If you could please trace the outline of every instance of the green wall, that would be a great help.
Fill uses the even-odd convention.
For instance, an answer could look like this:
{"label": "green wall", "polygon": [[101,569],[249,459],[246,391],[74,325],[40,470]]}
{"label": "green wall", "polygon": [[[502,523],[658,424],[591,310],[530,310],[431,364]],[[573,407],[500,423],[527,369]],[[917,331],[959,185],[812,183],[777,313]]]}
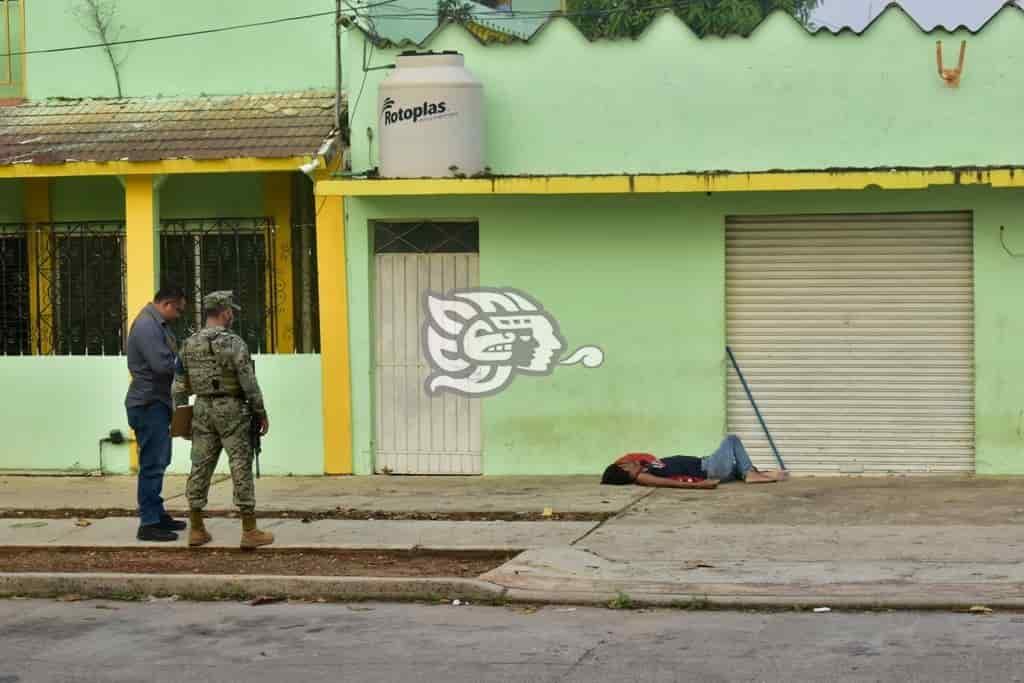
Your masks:
{"label": "green wall", "polygon": [[591,472],[625,450],[699,451],[716,443],[724,429],[724,327],[724,237],[707,202],[696,199],[684,205],[674,198],[602,198],[440,199],[431,201],[350,200],[348,221],[355,452],[357,474],[372,470],[372,376],[370,298],[371,264],[368,219],[479,217],[482,285],[517,287],[536,297],[557,320],[571,350],[584,345],[599,345],[606,354],[601,368],[562,367],[546,378],[519,377],[503,394],[484,400],[484,471],[488,474],[566,474]]}
{"label": "green wall", "polygon": [[50,187],[50,196],[52,221],[123,221],[125,217],[125,201],[123,188],[118,178],[107,176],[75,177],[52,179]]}
{"label": "green wall", "polygon": [[[254,355],[258,375],[271,423],[271,430],[262,441],[261,472],[266,475],[319,475],[324,473],[322,412],[319,408],[321,393],[321,368],[319,354],[289,354],[285,355]],[[185,474],[190,470],[190,443],[180,439],[174,439],[174,454],[171,471]],[[229,472],[226,456],[222,456],[217,471],[224,473]]]}
{"label": "green wall", "polygon": [[[129,434],[124,402],[129,379],[124,357],[0,357],[0,385],[17,388],[3,393],[0,428],[6,439],[0,454],[0,470],[96,470],[100,468],[98,440],[114,428]],[[256,356],[257,371],[271,420],[271,431],[265,439],[261,470],[267,474],[317,475],[323,473],[322,418],[320,410],[310,410],[311,401],[317,404],[321,393],[319,356],[314,355]],[[126,473],[129,463],[127,446],[107,445],[103,447],[104,470],[110,473]],[[188,443],[178,439],[175,443],[171,472],[187,473],[189,469]],[[228,472],[223,457],[219,470]]]}
{"label": "green wall", "polygon": [[[486,161],[495,174],[606,174],[728,170],[815,169],[854,167],[1020,164],[1024,156],[1024,117],[1019,116],[1021,90],[1024,86],[1023,11],[1005,10],[976,36],[965,31],[923,33],[902,13],[890,10],[862,35],[811,34],[782,12],[769,17],[749,38],[699,39],[674,15],[664,14],[637,40],[587,42],[565,18],[551,22],[528,44],[483,46],[458,26],[448,26],[425,46],[431,50],[453,49],[464,53],[467,66],[484,83],[487,140]],[[365,90],[352,119],[352,169],[361,172],[377,165],[378,153],[367,146],[366,127],[372,127],[378,141],[377,86],[389,71],[363,72],[361,33],[347,32],[344,81],[349,92]],[[963,81],[958,89],[947,88],[936,74],[935,40],[944,40],[947,63],[954,60],[961,38],[969,42]],[[371,65],[393,64],[395,52],[375,50]]]}
{"label": "green wall", "polygon": [[[124,94],[132,97],[271,92],[334,87],[334,35],[332,15],[310,19],[213,34],[115,47],[118,58],[123,60],[122,79]],[[154,0],[126,0],[117,3],[116,24],[124,26],[119,39],[134,39],[283,18],[333,10],[335,3],[318,0],[291,0],[285,3],[272,0],[180,0],[170,3]],[[94,49],[28,56],[27,94],[30,99],[57,97],[112,97],[118,94],[108,58],[102,50]],[[75,0],[35,0],[27,7],[27,45],[33,51],[96,43],[95,37],[87,32],[72,13]]]}
{"label": "green wall", "polygon": [[725,429],[725,379],[724,220],[730,214],[764,214],[931,211],[974,211],[975,230],[977,472],[983,474],[1024,474],[1024,366],[1019,357],[1024,321],[1018,293],[1024,290],[1024,259],[1011,257],[1002,247],[998,230],[1005,225],[1009,248],[1024,254],[1024,191],[981,188],[944,188],[913,192],[728,193],[708,195],[548,198],[350,199],[347,203],[355,454],[358,474],[372,471],[373,391],[371,292],[372,262],[367,223],[374,219],[477,217],[480,221],[481,285],[518,287],[537,297],[559,321],[570,348],[596,343],[606,351],[605,365],[598,369],[560,368],[547,378],[518,377],[507,391],[483,401],[485,474],[549,474],[594,473],[624,450],[702,453],[715,445]]}
{"label": "green wall", "polygon": [[[208,174],[168,176],[159,189],[160,210],[163,218],[259,217],[264,216],[263,175],[256,173],[244,174]],[[124,189],[115,176],[58,178],[51,181],[51,206],[54,221],[97,220],[125,220]],[[0,200],[4,206],[17,204],[20,212],[20,187],[11,181],[0,183]]]}
{"label": "green wall", "polygon": [[0,222],[20,222],[24,216],[24,211],[23,190],[21,181],[17,180],[0,180]]}
{"label": "green wall", "polygon": [[[4,435],[4,446],[0,453],[0,470],[99,470],[99,440],[113,429],[127,430],[127,420],[123,406],[128,377],[124,359],[113,357],[0,357],[0,384],[9,389],[1,395],[0,430]],[[104,446],[104,459],[120,460],[115,447]]]}
{"label": "green wall", "polygon": [[161,215],[165,218],[257,217],[264,216],[263,195],[263,174],[252,173],[248,174],[210,174],[169,176],[160,189],[160,201]]}

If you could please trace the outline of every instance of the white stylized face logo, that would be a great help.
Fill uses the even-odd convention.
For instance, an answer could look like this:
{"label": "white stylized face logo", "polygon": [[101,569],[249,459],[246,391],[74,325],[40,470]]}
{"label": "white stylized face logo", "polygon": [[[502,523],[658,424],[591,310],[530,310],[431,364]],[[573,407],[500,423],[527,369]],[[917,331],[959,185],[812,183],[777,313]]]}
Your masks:
{"label": "white stylized face logo", "polygon": [[[444,296],[427,292],[425,299],[427,318],[424,328],[424,351],[434,370],[426,382],[427,393],[435,394],[443,390],[470,396],[492,395],[505,388],[516,374],[550,375],[565,343],[556,322],[540,305],[524,294],[510,289],[455,290]],[[559,364],[574,364],[582,361],[586,367],[598,367],[603,361],[603,353],[597,347],[584,347]]]}
{"label": "white stylized face logo", "polygon": [[481,315],[469,323],[462,343],[466,359],[479,364],[498,363],[514,366],[517,370],[534,373],[545,373],[550,372],[554,354],[565,346],[558,333],[556,325],[545,312],[516,315]]}

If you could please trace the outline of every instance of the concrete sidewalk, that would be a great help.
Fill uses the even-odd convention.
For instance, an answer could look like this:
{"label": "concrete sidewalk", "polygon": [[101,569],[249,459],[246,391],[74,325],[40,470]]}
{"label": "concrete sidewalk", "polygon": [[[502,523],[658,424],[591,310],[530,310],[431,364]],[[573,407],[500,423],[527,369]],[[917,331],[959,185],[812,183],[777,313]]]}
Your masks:
{"label": "concrete sidewalk", "polygon": [[[602,517],[618,512],[645,494],[644,490],[627,487],[600,487],[594,477],[580,476],[558,477],[425,477],[363,476],[357,477],[264,477],[255,482],[258,512],[292,511],[327,513],[341,509],[398,514],[410,512],[441,515],[458,513],[527,515],[540,514],[549,506],[555,513],[573,513]],[[0,476],[0,512],[18,510],[134,510],[136,478],[124,476],[102,477],[58,477]],[[186,477],[170,476],[165,479],[164,496],[167,510],[183,513],[188,506],[184,496]],[[233,511],[230,478],[220,476],[211,489],[208,509],[214,511]]]}
{"label": "concrete sidewalk", "polygon": [[[307,523],[291,519],[268,519],[260,522],[260,527],[275,534],[274,549],[291,548],[331,548],[397,550],[483,550],[516,551],[533,548],[568,547],[591,530],[596,522],[516,522],[364,520],[315,520]],[[0,518],[0,546],[70,548],[187,547],[187,532],[180,534],[177,543],[140,543],[135,537],[138,524],[135,518],[114,517],[96,520]],[[205,524],[215,540],[206,547],[217,548],[237,548],[240,534],[239,520],[225,518],[211,518]]]}
{"label": "concrete sidewalk", "polygon": [[[728,484],[712,492],[599,486],[595,477],[438,479],[393,477],[261,480],[258,486],[262,509],[303,510],[354,509],[430,513],[475,512],[492,515],[502,512],[572,511],[596,515],[593,521],[459,521],[270,519],[283,547],[409,548],[525,550],[518,557],[485,575],[472,587],[509,600],[590,603],[706,605],[872,607],[968,607],[979,604],[1024,609],[1024,479],[971,478],[797,478],[781,484],[758,485]],[[31,520],[31,510],[81,506],[83,493],[103,502],[131,496],[131,480],[70,480],[0,478],[0,508],[27,510],[26,515],[0,521],[0,545],[81,545],[92,547],[133,545],[134,519],[94,520],[88,527],[76,527],[73,520]],[[217,519],[214,535],[226,546],[235,542],[237,520]],[[217,486],[218,504],[229,507],[230,483]]]}

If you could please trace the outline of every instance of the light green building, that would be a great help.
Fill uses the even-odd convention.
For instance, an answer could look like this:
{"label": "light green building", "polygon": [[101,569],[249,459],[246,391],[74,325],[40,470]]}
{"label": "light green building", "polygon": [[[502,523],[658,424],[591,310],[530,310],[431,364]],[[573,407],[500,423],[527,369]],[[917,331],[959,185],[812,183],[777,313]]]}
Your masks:
{"label": "light green building", "polygon": [[[1015,354],[1024,320],[1014,297],[1024,277],[1024,227],[1014,221],[1022,202],[1019,42],[1024,32],[1024,11],[1007,6],[978,32],[924,32],[898,8],[889,9],[863,33],[810,33],[785,14],[772,15],[748,37],[698,38],[675,16],[664,14],[636,40],[587,42],[564,18],[551,21],[527,43],[485,46],[455,25],[434,34],[423,49],[458,51],[484,88],[488,178],[394,179],[375,177],[382,131],[373,96],[386,71],[362,70],[363,34],[347,33],[345,81],[371,94],[350,111],[352,177],[318,182],[317,195],[342,206],[346,235],[355,472],[483,472],[487,474],[593,473],[625,451],[705,454],[728,432],[740,433],[765,465],[772,455],[725,351],[732,346],[787,466],[804,473],[1018,473],[1024,471],[1020,422],[1024,401]],[[475,284],[527,293],[558,321],[567,354],[580,346],[599,345],[605,358],[601,367],[558,366],[547,376],[518,375],[498,393],[482,399],[428,398],[422,387],[430,368],[415,333],[424,325],[423,292]],[[962,40],[968,45],[958,88],[939,77],[935,41],[942,41],[946,69],[955,67]],[[397,51],[377,48],[371,66],[393,64]],[[517,333],[537,332],[528,321]]]}

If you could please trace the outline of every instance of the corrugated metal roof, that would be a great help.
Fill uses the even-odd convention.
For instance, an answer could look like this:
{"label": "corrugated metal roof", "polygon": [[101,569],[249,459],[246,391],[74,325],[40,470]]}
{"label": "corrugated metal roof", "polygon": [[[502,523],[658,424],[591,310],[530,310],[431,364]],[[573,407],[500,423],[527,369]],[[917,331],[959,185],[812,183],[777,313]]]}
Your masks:
{"label": "corrugated metal roof", "polygon": [[884,14],[892,11],[904,14],[925,33],[937,31],[951,32],[961,30],[978,33],[1004,10],[1017,11],[1024,9],[1024,0],[956,0],[944,2],[940,0],[895,0],[885,3],[878,0],[822,0],[817,8],[811,15],[808,29],[813,32],[826,31],[835,35],[845,32],[852,32],[859,35],[870,29]]}
{"label": "corrugated metal roof", "polygon": [[[757,26],[776,14],[785,14],[812,33],[826,32],[835,35],[850,33],[860,35],[869,30],[890,12],[905,15],[925,33],[940,31],[951,32],[963,29],[975,34],[981,31],[1003,12],[1024,12],[1024,0],[973,0],[942,2],[938,0],[904,0],[885,3],[881,0],[821,0],[805,23],[780,8],[768,13]],[[385,42],[400,46],[413,45],[426,48],[443,26],[429,20],[429,15],[416,14],[406,5],[389,6],[372,12],[356,22],[375,42]],[[472,3],[474,23],[523,41],[533,40],[551,21],[572,21],[573,17],[560,12],[480,10],[478,3]],[[367,28],[366,23],[372,23],[374,28]],[[660,6],[656,0],[650,5]],[[748,34],[756,32],[756,25]]]}
{"label": "corrugated metal roof", "polygon": [[[438,6],[437,0],[396,0],[384,5],[368,0],[353,4],[357,9],[363,4],[369,4],[370,8],[357,13],[354,23],[377,43],[399,46],[419,45],[425,43],[443,24],[437,20]],[[556,0],[552,0],[550,11],[534,10],[520,11],[505,9],[495,9],[475,0],[461,0],[459,4],[463,6],[472,17],[472,22],[496,33],[520,41],[526,41],[549,20],[559,4]]]}
{"label": "corrugated metal roof", "polygon": [[0,166],[24,163],[53,164],[77,161],[152,161],[178,159],[282,158],[315,154],[332,132],[334,125],[334,92],[315,91],[279,94],[188,98],[147,98],[112,100],[81,100],[57,99],[0,108]]}

